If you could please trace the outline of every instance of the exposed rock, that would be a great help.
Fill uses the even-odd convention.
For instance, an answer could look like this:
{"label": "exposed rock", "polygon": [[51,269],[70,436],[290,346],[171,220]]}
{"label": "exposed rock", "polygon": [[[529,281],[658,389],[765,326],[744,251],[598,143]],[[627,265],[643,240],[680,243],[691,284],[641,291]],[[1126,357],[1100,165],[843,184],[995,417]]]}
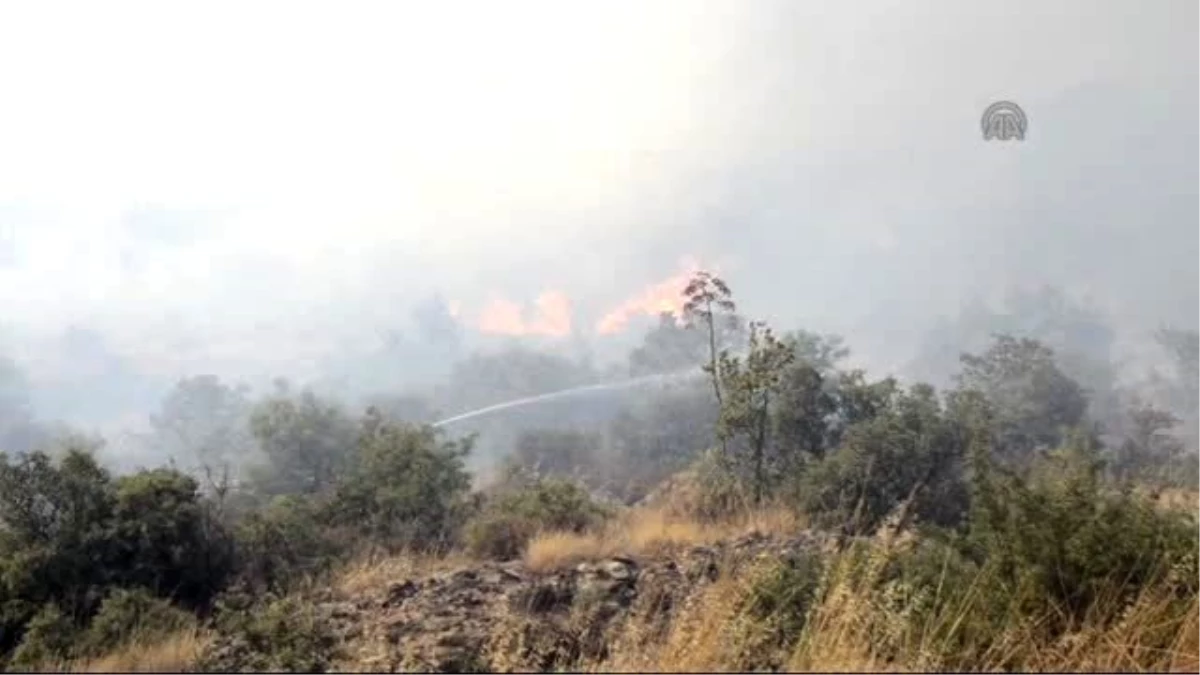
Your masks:
{"label": "exposed rock", "polygon": [[416,594],[419,590],[419,586],[410,579],[401,583],[394,583],[389,585],[383,604],[384,607],[390,607],[398,605],[408,598]]}
{"label": "exposed rock", "polygon": [[[665,637],[673,619],[725,570],[759,559],[785,559],[827,543],[823,537],[806,533],[784,541],[755,531],[723,546],[693,547],[673,557],[638,559],[614,556],[553,572],[535,572],[515,563],[489,563],[418,579],[400,579],[359,597],[313,597],[321,615],[332,625],[347,653],[342,668],[355,671],[454,672],[573,670],[601,660],[614,649],[639,649]],[[636,636],[626,636],[620,629],[634,617],[640,626]],[[235,652],[242,647],[227,641],[214,647],[215,653]]]}

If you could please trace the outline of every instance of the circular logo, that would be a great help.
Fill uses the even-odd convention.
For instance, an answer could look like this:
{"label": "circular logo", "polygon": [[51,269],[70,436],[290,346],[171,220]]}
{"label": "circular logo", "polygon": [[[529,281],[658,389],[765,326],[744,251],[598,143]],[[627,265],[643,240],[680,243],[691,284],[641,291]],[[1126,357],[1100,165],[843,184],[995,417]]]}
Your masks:
{"label": "circular logo", "polygon": [[984,140],[998,140],[1003,141],[1014,140],[1023,141],[1027,132],[1028,124],[1026,115],[1018,105],[1009,101],[999,101],[988,106],[982,117],[981,124]]}

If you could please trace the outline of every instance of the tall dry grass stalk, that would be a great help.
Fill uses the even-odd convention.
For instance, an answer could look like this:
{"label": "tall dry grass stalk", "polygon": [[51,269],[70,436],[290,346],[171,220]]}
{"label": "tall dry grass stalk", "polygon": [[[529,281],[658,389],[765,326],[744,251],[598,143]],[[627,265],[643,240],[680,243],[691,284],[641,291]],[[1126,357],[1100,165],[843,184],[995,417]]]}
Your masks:
{"label": "tall dry grass stalk", "polygon": [[752,531],[783,536],[794,534],[805,525],[792,511],[781,508],[769,508],[745,512],[718,522],[704,522],[678,513],[668,508],[642,508],[628,511],[598,530],[584,533],[546,531],[534,537],[525,549],[524,564],[533,571],[546,571],[565,568],[582,561],[615,555],[638,556],[662,555],[686,547],[711,544],[744,535]]}
{"label": "tall dry grass stalk", "polygon": [[113,651],[98,657],[48,664],[37,668],[38,672],[108,673],[177,673],[194,671],[194,665],[213,637],[210,633],[202,629],[190,628],[163,638],[143,639],[136,635]]}
{"label": "tall dry grass stalk", "polygon": [[[939,583],[930,595],[904,595],[882,577],[889,561],[915,543],[914,538],[885,525],[865,547],[828,554],[811,605],[804,613],[803,628],[776,647],[781,651],[773,656],[761,653],[772,645],[762,637],[770,630],[769,621],[752,618],[748,610],[751,591],[772,571],[769,563],[724,576],[695,595],[677,612],[664,637],[646,641],[640,633],[651,629],[634,616],[625,626],[607,661],[591,665],[590,670],[613,672],[743,672],[768,659],[787,672],[926,672],[939,670],[1077,672],[1198,672],[1200,668],[1200,599],[1193,597],[1181,606],[1170,579],[1165,578],[1142,589],[1131,603],[1099,599],[1079,625],[1052,640],[1043,629],[1052,617],[1028,616],[1016,611],[999,613],[1004,618],[983,635],[973,620],[997,599],[984,590],[993,586],[987,570],[951,588]],[[687,527],[669,519],[661,523],[643,513],[623,539],[615,535],[567,538],[548,536],[529,550],[533,562],[545,565],[561,564],[575,555],[613,550],[647,541],[703,543],[729,535],[727,529],[709,530],[696,522]],[[638,648],[621,648],[623,642]]]}
{"label": "tall dry grass stalk", "polygon": [[[722,577],[701,591],[693,601],[684,606],[671,623],[664,638],[648,642],[641,633],[650,627],[634,620],[625,625],[610,658],[589,668],[596,672],[724,672],[741,670],[737,653],[736,627],[739,622],[745,599],[757,577],[752,570],[742,575]],[[620,648],[620,643],[638,646],[636,648]]]}

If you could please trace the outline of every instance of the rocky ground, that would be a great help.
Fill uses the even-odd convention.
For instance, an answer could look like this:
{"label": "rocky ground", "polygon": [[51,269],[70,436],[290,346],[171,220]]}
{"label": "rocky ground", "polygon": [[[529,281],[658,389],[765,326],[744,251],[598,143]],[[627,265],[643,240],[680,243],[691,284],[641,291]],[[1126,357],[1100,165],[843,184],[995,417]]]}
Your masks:
{"label": "rocky ground", "polygon": [[[834,544],[827,536],[810,533],[784,539],[753,533],[733,541],[709,547],[694,547],[651,559],[613,557],[581,563],[569,569],[549,572],[531,572],[519,562],[477,564],[420,578],[396,578],[349,598],[325,588],[311,597],[320,617],[331,624],[340,644],[334,670],[386,672],[542,671],[567,669],[604,661],[612,649],[637,649],[636,642],[662,639],[676,614],[692,602],[707,585],[747,563],[766,559],[785,560],[805,551]],[[213,664],[231,661],[240,647],[221,637],[211,650]],[[624,627],[632,620],[637,620],[636,639]]]}

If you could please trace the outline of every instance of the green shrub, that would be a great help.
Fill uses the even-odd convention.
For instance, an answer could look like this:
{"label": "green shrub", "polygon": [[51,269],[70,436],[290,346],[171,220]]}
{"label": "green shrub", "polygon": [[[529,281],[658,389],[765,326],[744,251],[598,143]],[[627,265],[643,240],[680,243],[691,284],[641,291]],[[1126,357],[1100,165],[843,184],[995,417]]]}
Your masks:
{"label": "green shrub", "polygon": [[1200,588],[1197,554],[1200,543],[1194,514],[1162,510],[1128,489],[1119,490],[1102,482],[1098,453],[1088,438],[1076,435],[1067,446],[1052,453],[1023,477],[990,472],[979,480],[967,550],[980,561],[992,567],[1025,612],[1051,607],[1066,620],[1077,619],[1098,601],[1125,602],[1144,587],[1172,575],[1178,586],[1179,598],[1194,597]]}
{"label": "green shrub", "polygon": [[353,419],[347,416],[341,406],[319,397],[310,391],[294,392],[286,382],[278,381],[276,392],[254,406],[250,418],[251,431],[268,464],[250,467],[249,476],[252,491],[266,497],[297,494],[306,495],[322,494],[330,489],[338,478],[349,468],[353,461],[356,432]]}
{"label": "green shrub", "polygon": [[[0,452],[0,533],[0,569],[8,598],[40,607],[48,602],[55,602],[69,615],[87,615],[103,595],[98,590],[110,582],[116,571],[111,556],[113,538],[111,528],[114,499],[111,479],[86,448],[68,446],[56,461],[43,451],[19,455],[11,460]],[[6,637],[2,642],[7,646],[11,644]]]}
{"label": "green shrub", "polygon": [[879,655],[884,658],[916,653],[926,660],[923,667],[933,670],[970,668],[969,664],[978,662],[1009,625],[1012,603],[1004,588],[978,564],[962,554],[953,540],[955,533],[944,536],[922,537],[912,546],[893,551],[887,557],[884,570],[870,596],[884,620],[875,630],[874,641]]}
{"label": "green shrub", "polygon": [[[202,607],[225,583],[232,569],[231,542],[200,496],[194,479],[171,469],[142,471],[114,480],[96,462],[88,448],[69,444],[56,459],[45,453],[34,452],[11,459],[0,454],[0,560],[0,654],[15,648],[23,635],[47,620],[26,626],[39,608],[56,605],[71,622],[81,624],[93,615],[112,587],[143,588],[155,595],[171,597],[193,608]],[[23,659],[31,658],[28,654],[45,652],[45,631],[28,636]]]}
{"label": "green shrub", "polygon": [[525,521],[493,511],[487,511],[470,520],[466,526],[463,534],[464,544],[469,553],[477,557],[500,560],[510,560],[520,556],[529,540],[536,534],[536,529]]}
{"label": "green shrub", "polygon": [[802,633],[819,590],[825,565],[818,553],[810,552],[783,560],[769,568],[756,579],[745,599],[742,614],[751,621],[745,628],[739,646],[743,656],[738,662],[748,670],[779,670],[783,664],[777,660],[779,655],[788,653]]}
{"label": "green shrub", "polygon": [[265,508],[248,513],[238,525],[236,533],[238,555],[239,579],[253,588],[281,591],[296,581],[313,577],[326,570],[345,555],[344,548],[332,532],[321,520],[321,508],[312,498],[300,496],[275,497]]}
{"label": "green shrub", "polygon": [[198,661],[198,670],[212,672],[324,672],[337,656],[337,640],[330,625],[312,604],[294,596],[280,598],[269,595],[256,601],[243,593],[232,592],[225,595],[218,601],[216,626],[218,637]]}
{"label": "green shrub", "polygon": [[172,605],[167,601],[153,596],[143,589],[115,589],[102,603],[98,612],[91,620],[79,643],[78,653],[95,656],[105,653],[133,638],[148,640],[168,635],[194,622],[192,615]]}
{"label": "green shrub", "polygon": [[917,384],[908,392],[898,396],[888,409],[849,428],[840,447],[809,467],[799,478],[794,495],[799,506],[819,524],[861,534],[873,533],[901,504],[912,499],[911,512],[919,521],[942,526],[954,526],[962,520],[968,509],[968,492],[962,469],[965,450],[959,425],[942,407],[931,387]]}
{"label": "green shrub", "polygon": [[722,455],[722,451],[718,449],[708,449],[693,466],[696,492],[693,503],[689,505],[695,516],[707,520],[717,520],[735,513],[743,511],[751,504],[751,497],[741,476],[737,474],[730,459]]}
{"label": "green shrub", "polygon": [[470,449],[471,441],[443,441],[435,429],[387,423],[375,410],[368,412],[359,441],[359,453],[356,470],[338,483],[328,510],[331,523],[353,530],[372,545],[394,550],[408,548],[443,549],[454,541],[465,518],[470,488],[470,477],[464,466],[464,459]]}
{"label": "green shrub", "polygon": [[145,587],[160,596],[169,596],[184,604],[195,607],[204,605],[223,587],[233,571],[234,564],[232,542],[224,527],[212,516],[200,495],[195,479],[172,469],[155,469],[121,477],[116,483],[111,543],[113,557],[121,563],[114,564],[115,581],[121,585]]}
{"label": "green shrub", "polygon": [[46,604],[26,625],[22,640],[14,651],[6,669],[21,671],[26,671],[70,659],[77,632],[73,622],[55,604]]}
{"label": "green shrub", "polygon": [[610,510],[592,499],[588,492],[577,484],[562,479],[546,478],[534,478],[524,485],[511,486],[490,498],[484,505],[480,513],[467,524],[464,534],[465,545],[472,554],[483,557],[502,559],[510,559],[518,556],[532,537],[542,531],[565,531],[580,532],[597,525],[610,515]]}

